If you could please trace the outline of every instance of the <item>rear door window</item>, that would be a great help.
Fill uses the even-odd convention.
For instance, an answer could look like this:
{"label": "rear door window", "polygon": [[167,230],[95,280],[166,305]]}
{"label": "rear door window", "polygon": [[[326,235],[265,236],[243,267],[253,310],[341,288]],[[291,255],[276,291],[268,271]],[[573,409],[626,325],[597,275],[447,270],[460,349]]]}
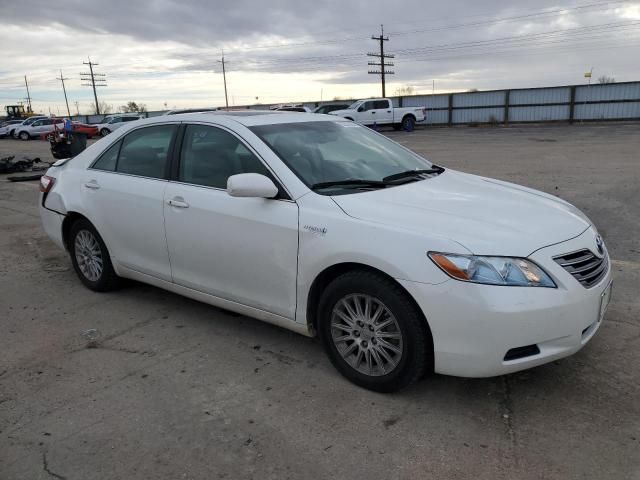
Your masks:
{"label": "rear door window", "polygon": [[109,171],[115,171],[118,155],[122,141],[118,141],[113,145],[106,150],[93,165],[92,168],[100,170]]}
{"label": "rear door window", "polygon": [[153,178],[165,178],[166,167],[170,145],[177,129],[177,125],[159,125],[137,129],[125,136],[118,158],[115,171],[122,173]]}

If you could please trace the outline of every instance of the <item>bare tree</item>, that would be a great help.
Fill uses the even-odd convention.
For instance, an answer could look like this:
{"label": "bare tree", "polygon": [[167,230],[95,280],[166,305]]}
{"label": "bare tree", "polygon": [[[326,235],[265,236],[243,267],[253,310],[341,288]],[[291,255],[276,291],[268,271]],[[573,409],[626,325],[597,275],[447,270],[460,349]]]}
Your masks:
{"label": "bare tree", "polygon": [[125,113],[135,113],[140,112],[140,113],[148,111],[147,110],[147,108],[145,104],[138,104],[134,101],[130,101],[125,105],[121,106],[120,109]]}
{"label": "bare tree", "polygon": [[415,88],[409,85],[404,85],[406,86],[396,88],[395,92],[394,93],[395,96],[404,96],[413,95],[415,92]]}
{"label": "bare tree", "polygon": [[598,83],[601,84],[615,83],[615,78],[604,75],[603,75],[599,77],[598,78]]}
{"label": "bare tree", "polygon": [[[99,101],[99,106],[100,114],[106,114],[104,115],[111,113],[113,110],[113,106],[108,104],[103,101]],[[92,103],[91,114],[97,114],[96,105]]]}

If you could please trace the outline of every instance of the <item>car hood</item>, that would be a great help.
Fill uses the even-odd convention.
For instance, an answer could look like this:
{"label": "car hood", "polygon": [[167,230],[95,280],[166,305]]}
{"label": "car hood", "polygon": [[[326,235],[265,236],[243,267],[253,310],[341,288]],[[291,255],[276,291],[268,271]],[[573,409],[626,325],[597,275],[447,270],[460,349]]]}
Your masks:
{"label": "car hood", "polygon": [[591,225],[589,219],[575,207],[557,197],[514,184],[448,170],[438,176],[396,187],[355,194],[332,196],[333,200],[350,216],[372,222],[447,238],[462,245],[474,254],[526,257],[539,248],[564,241],[579,235]]}

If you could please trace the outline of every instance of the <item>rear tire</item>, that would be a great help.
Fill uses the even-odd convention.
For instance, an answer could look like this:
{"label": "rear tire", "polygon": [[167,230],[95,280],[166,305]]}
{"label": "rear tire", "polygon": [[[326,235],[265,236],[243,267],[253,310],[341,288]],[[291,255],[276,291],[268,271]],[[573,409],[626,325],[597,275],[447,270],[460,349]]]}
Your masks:
{"label": "rear tire", "polygon": [[87,219],[79,219],[70,227],[68,247],[74,269],[83,284],[92,290],[102,292],[110,291],[118,287],[120,279],[113,268],[108,250],[104,242],[93,225]]}
{"label": "rear tire", "polygon": [[415,127],[415,119],[412,115],[408,115],[403,118],[402,123],[402,129],[406,131],[413,131]]}
{"label": "rear tire", "polygon": [[408,386],[433,369],[433,343],[429,329],[421,313],[402,288],[391,280],[379,274],[363,270],[348,272],[338,277],[327,286],[320,299],[318,313],[318,330],[326,351],[332,363],[341,374],[354,383],[364,388],[379,392],[393,392]]}

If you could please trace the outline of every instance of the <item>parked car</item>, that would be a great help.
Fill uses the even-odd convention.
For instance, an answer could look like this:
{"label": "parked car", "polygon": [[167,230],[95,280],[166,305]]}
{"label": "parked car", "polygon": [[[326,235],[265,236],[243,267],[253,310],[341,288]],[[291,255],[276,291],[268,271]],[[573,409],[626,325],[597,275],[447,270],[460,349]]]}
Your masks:
{"label": "parked car", "polygon": [[426,109],[421,107],[393,107],[393,102],[389,99],[383,98],[381,99],[368,99],[356,101],[346,109],[333,111],[329,114],[342,117],[364,125],[391,125],[396,129],[402,128],[408,130],[412,130],[417,122],[424,122],[426,118]]}
{"label": "parked car", "polygon": [[28,118],[21,121],[22,122],[17,124],[9,131],[9,135],[14,138],[18,138],[19,128],[29,126],[36,121],[42,119],[46,119],[49,117],[45,116],[38,115],[36,116],[32,116]]}
{"label": "parked car", "polygon": [[317,108],[313,110],[313,113],[323,114],[327,114],[333,111],[337,110],[341,110],[349,108],[350,104],[327,104],[319,106]]}
{"label": "parked car", "polygon": [[106,136],[124,125],[128,122],[130,122],[145,118],[145,115],[135,114],[123,114],[119,115],[111,115],[107,116],[103,119],[101,123],[95,125],[102,136]]}
{"label": "parked car", "polygon": [[25,120],[20,119],[18,120],[10,120],[0,123],[0,138],[10,136],[12,136],[14,128]]}
{"label": "parked car", "polygon": [[90,139],[99,135],[100,135],[99,129],[96,125],[92,125],[76,121],[72,121],[72,131],[76,133],[81,133],[85,135]]}
{"label": "parked car", "polygon": [[29,125],[22,124],[16,127],[15,134],[22,140],[27,140],[40,137],[40,135],[52,131],[55,125],[59,128],[64,126],[64,118],[42,118],[36,120]]}
{"label": "parked car", "polygon": [[310,108],[300,105],[287,105],[285,106],[281,106],[274,109],[276,111],[301,112],[304,113],[309,113],[312,111]]}
{"label": "parked car", "polygon": [[199,113],[214,112],[219,110],[219,109],[215,107],[210,107],[212,108],[202,108],[180,109],[167,111],[164,115],[173,115],[185,113]]}
{"label": "parked car", "polygon": [[[97,126],[93,125],[86,124],[78,121],[72,121],[71,125],[71,129],[72,133],[78,133],[86,135],[87,139],[90,139],[99,135],[100,134]],[[56,130],[59,131],[65,128],[65,123],[59,123],[54,126],[56,127],[51,129],[40,134],[40,138],[50,140],[50,135],[54,134]]]}
{"label": "parked car", "polygon": [[41,179],[40,212],[44,229],[57,245],[67,250],[79,279],[91,290],[112,290],[124,276],[308,335],[319,335],[334,366],[353,383],[377,391],[393,391],[408,385],[430,371],[457,376],[478,377],[501,375],[546,363],[579,351],[600,328],[611,294],[611,267],[606,247],[592,222],[578,209],[555,196],[506,182],[467,174],[438,166],[378,133],[349,121],[312,114],[249,112],[189,115],[153,118],[130,124],[68,161],[57,161]]}

